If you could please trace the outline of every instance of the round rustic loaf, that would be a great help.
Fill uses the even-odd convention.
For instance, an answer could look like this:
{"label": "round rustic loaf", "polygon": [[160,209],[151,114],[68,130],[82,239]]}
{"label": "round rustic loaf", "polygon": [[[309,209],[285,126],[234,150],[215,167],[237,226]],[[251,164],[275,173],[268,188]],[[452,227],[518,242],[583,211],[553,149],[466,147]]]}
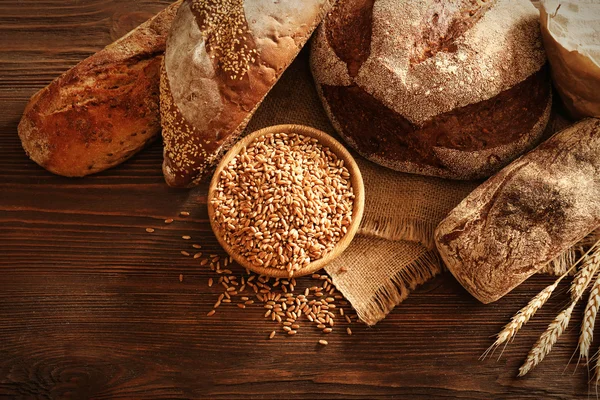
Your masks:
{"label": "round rustic loaf", "polygon": [[400,171],[457,179],[475,179],[489,176],[538,143],[548,120],[551,106],[551,89],[545,54],[541,43],[538,12],[528,0],[466,1],[354,0],[339,3],[327,16],[313,40],[311,56],[311,67],[321,99],[334,126],[347,143],[367,158],[381,165]]}

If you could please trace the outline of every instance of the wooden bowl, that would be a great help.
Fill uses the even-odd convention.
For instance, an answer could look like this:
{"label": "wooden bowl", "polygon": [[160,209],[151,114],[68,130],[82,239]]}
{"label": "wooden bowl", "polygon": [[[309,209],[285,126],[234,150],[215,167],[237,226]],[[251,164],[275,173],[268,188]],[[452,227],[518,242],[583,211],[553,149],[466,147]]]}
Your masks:
{"label": "wooden bowl", "polygon": [[278,125],[259,130],[248,135],[233,146],[222,159],[218,165],[209,186],[208,199],[208,212],[212,229],[220,244],[231,257],[240,265],[258,274],[280,278],[289,277],[288,270],[271,267],[266,267],[255,266],[244,257],[233,249],[224,239],[220,226],[217,222],[214,214],[215,212],[212,202],[216,192],[216,188],[222,171],[238,153],[256,139],[270,133],[297,133],[317,139],[321,145],[327,147],[343,161],[350,174],[350,179],[355,197],[353,205],[353,219],[346,233],[330,252],[320,259],[316,260],[292,273],[296,277],[311,274],[321,269],[342,253],[348,246],[357,232],[363,215],[365,198],[363,181],[359,168],[352,156],[342,144],[324,132],[307,126],[297,125]]}

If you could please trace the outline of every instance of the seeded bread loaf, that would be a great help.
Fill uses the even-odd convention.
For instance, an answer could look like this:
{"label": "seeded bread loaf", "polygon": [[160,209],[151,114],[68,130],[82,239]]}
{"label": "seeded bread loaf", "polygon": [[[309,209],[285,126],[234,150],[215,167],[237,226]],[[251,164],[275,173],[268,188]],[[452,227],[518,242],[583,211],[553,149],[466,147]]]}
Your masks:
{"label": "seeded bread loaf", "polygon": [[538,142],[549,117],[551,93],[545,54],[541,43],[537,9],[527,0],[480,1],[476,0],[423,1],[395,0],[350,0],[338,4],[327,16],[314,37],[311,55],[311,67],[320,97],[334,126],[346,142],[367,158],[381,165],[400,171],[458,179],[471,179],[489,176]]}
{"label": "seeded bread loaf", "polygon": [[469,292],[483,303],[489,303],[499,299],[560,254],[575,244],[600,225],[600,119],[586,119],[556,134],[534,150],[515,161],[477,188],[454,209],[438,226],[435,233],[436,245],[449,270]]}
{"label": "seeded bread loaf", "polygon": [[33,96],[26,108],[18,128],[23,147],[31,159],[51,172],[64,176],[79,177],[102,171],[121,163],[139,151],[160,133],[159,108],[159,76],[167,35],[181,1],[178,1],[122,38],[76,65]]}
{"label": "seeded bread loaf", "polygon": [[166,181],[170,186],[189,187],[198,184],[239,136],[259,104],[297,54],[330,7],[333,0],[185,0],[179,10],[168,38],[161,78],[161,111],[164,145],[164,157],[163,170]]}

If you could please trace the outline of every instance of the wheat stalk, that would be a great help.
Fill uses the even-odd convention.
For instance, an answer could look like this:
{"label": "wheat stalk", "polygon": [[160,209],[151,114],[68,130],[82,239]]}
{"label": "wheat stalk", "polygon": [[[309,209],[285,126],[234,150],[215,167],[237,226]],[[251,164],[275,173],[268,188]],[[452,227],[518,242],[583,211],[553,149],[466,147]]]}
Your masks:
{"label": "wheat stalk", "polygon": [[585,255],[579,259],[554,282],[539,293],[524,307],[515,314],[510,321],[497,336],[496,341],[482,354],[481,359],[483,359],[491,352],[497,348],[502,344],[507,342],[514,338],[516,334],[535,314],[548,300],[560,282],[574,270],[578,263],[584,259]]}
{"label": "wheat stalk", "polygon": [[585,309],[583,321],[579,341],[579,358],[588,358],[591,343],[593,339],[593,332],[598,309],[600,305],[600,276],[598,276],[591,289],[588,302]]}
{"label": "wheat stalk", "polygon": [[[551,285],[547,287],[539,293],[524,307],[515,314],[510,321],[497,336],[495,342],[483,353],[482,358],[486,357],[490,352],[502,344],[511,341],[516,334],[535,314],[547,301],[562,280],[571,273],[577,271],[571,285],[570,291],[572,301],[568,308],[564,309],[550,324],[530,351],[524,363],[519,369],[519,376],[523,376],[540,363],[551,350],[553,346],[568,326],[575,306],[580,299],[596,273],[600,268],[600,240],[596,240],[582,256],[576,261]],[[580,351],[580,358],[588,356],[593,334],[595,319],[600,303],[600,275],[595,282],[586,308],[585,317],[579,341]],[[596,362],[596,383],[600,382],[600,355]],[[581,263],[581,268],[577,268]]]}
{"label": "wheat stalk", "polygon": [[588,287],[600,264],[600,252],[594,249],[594,252],[585,257],[580,268],[577,272],[574,278],[570,289],[572,302],[580,298],[587,287]]}
{"label": "wheat stalk", "polygon": [[540,363],[550,351],[552,347],[568,326],[572,313],[576,303],[573,302],[569,307],[561,312],[549,325],[547,329],[540,337],[529,353],[525,362],[519,369],[519,373],[518,376],[523,376]]}
{"label": "wheat stalk", "polygon": [[[597,392],[597,387],[600,382],[600,356],[599,354],[596,358],[594,369],[595,373],[594,374],[596,389]],[[600,354],[600,349],[598,351]]]}
{"label": "wheat stalk", "polygon": [[568,326],[573,310],[575,306],[582,296],[585,290],[589,285],[595,273],[600,266],[600,253],[597,242],[580,260],[584,260],[580,269],[573,280],[570,290],[572,295],[572,301],[569,307],[561,312],[549,325],[544,333],[540,337],[529,353],[524,364],[519,368],[519,376],[523,376],[542,361]]}
{"label": "wheat stalk", "polygon": [[535,314],[547,301],[566,274],[557,279],[553,284],[548,286],[539,293],[524,307],[515,314],[510,321],[497,336],[496,341],[486,350],[482,356],[484,359],[489,353],[489,352],[494,350],[502,344],[513,339],[516,334]]}

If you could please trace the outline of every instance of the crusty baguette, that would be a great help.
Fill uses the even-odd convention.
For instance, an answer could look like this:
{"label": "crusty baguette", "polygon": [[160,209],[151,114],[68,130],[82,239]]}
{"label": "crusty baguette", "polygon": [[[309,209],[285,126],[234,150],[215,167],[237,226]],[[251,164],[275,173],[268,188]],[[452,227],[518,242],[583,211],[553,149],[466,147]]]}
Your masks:
{"label": "crusty baguette", "polygon": [[160,133],[159,93],[159,75],[167,34],[181,1],[178,1],[122,38],[76,65],[33,96],[26,108],[18,128],[23,147],[31,159],[53,173],[65,176],[76,177],[97,173],[121,163],[136,153]]}
{"label": "crusty baguette", "polygon": [[227,148],[233,144],[264,97],[293,60],[330,7],[333,0],[185,0],[179,10],[168,39],[161,81],[161,111],[164,145],[164,157],[163,170],[166,181],[170,186],[187,187],[196,185],[212,168]]}
{"label": "crusty baguette", "polygon": [[436,245],[448,268],[462,285],[475,297],[485,304],[499,299],[560,254],[575,244],[600,225],[600,119],[585,119],[556,134],[533,151],[521,157],[477,188],[452,211],[439,225],[435,233]]}

